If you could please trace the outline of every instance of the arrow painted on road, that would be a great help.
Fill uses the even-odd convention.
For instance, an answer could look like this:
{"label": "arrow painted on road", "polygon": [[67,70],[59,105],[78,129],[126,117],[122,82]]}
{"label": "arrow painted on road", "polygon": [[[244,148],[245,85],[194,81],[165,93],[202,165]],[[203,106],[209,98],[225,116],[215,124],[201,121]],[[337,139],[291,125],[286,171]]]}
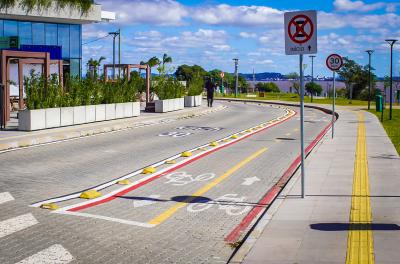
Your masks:
{"label": "arrow painted on road", "polygon": [[133,201],[133,205],[135,209],[136,208],[150,205],[156,203],[159,201],[160,195],[150,195],[149,197],[143,198],[136,200]]}
{"label": "arrow painted on road", "polygon": [[255,177],[247,178],[243,179],[246,180],[240,185],[249,186],[255,183],[255,182],[262,181],[259,178],[254,176]]}

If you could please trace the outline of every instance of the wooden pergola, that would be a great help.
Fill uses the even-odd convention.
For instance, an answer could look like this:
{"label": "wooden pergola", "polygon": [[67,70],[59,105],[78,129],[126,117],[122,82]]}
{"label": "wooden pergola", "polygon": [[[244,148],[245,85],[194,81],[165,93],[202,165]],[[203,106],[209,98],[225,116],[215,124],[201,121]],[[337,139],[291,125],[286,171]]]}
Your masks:
{"label": "wooden pergola", "polygon": [[1,76],[0,74],[1,82],[4,86],[3,107],[4,105],[3,120],[6,122],[10,120],[10,110],[9,106],[10,102],[10,85],[9,81],[10,75],[10,62],[17,60],[18,62],[19,93],[19,109],[23,109],[24,105],[23,92],[23,66],[27,64],[42,64],[44,76],[48,78],[50,77],[50,64],[58,64],[59,72],[58,71],[59,78],[59,82],[62,86],[63,80],[63,60],[50,60],[50,53],[46,52],[31,52],[23,51],[5,50],[1,50],[0,55],[1,61],[0,66]]}
{"label": "wooden pergola", "polygon": [[103,67],[104,72],[104,76],[106,83],[109,79],[108,78],[107,72],[108,74],[108,69],[112,68],[113,69],[122,69],[122,73],[125,77],[126,75],[129,81],[130,79],[130,75],[131,69],[142,69],[146,70],[146,102],[147,104],[150,100],[150,87],[151,69],[148,65],[132,64],[105,64]]}

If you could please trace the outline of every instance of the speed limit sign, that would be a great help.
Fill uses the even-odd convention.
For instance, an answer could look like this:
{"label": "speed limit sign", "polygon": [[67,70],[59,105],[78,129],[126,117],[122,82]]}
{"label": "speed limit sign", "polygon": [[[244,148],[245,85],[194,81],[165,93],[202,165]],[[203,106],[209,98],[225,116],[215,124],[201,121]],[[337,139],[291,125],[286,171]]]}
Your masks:
{"label": "speed limit sign", "polygon": [[337,54],[330,54],[326,60],[326,64],[329,69],[333,71],[338,71],[343,65],[343,60],[341,56]]}

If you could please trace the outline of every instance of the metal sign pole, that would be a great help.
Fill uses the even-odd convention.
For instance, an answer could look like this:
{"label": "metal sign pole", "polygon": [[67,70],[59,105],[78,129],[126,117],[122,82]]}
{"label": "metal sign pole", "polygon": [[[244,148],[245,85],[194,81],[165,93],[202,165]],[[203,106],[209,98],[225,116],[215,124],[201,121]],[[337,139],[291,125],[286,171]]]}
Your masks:
{"label": "metal sign pole", "polygon": [[303,54],[300,54],[300,83],[300,117],[301,137],[301,164],[302,188],[302,195],[301,193],[302,198],[305,198],[305,163],[304,165],[305,159],[304,138],[304,82],[303,61]]}
{"label": "metal sign pole", "polygon": [[0,128],[2,131],[4,127],[5,129],[4,118],[4,101],[5,101],[3,97],[4,87],[4,85],[2,84],[0,84]]}
{"label": "metal sign pole", "polygon": [[332,140],[334,137],[335,115],[335,107],[336,91],[336,79],[335,81],[336,76],[336,72],[334,70],[333,73],[333,96],[332,113]]}

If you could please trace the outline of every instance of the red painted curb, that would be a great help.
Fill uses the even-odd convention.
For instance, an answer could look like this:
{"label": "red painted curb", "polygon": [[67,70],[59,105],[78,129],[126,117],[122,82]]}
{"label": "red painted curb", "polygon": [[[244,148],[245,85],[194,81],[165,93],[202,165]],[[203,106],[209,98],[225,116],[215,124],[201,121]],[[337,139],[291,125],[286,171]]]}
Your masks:
{"label": "red painted curb", "polygon": [[66,211],[75,212],[80,211],[89,208],[111,201],[123,195],[141,187],[172,172],[177,170],[193,162],[211,154],[219,150],[239,142],[249,137],[266,130],[282,123],[289,120],[297,115],[297,111],[292,110],[296,113],[291,116],[269,126],[261,129],[255,132],[253,132],[237,140],[218,147],[208,152],[198,156],[168,170],[161,174],[157,175],[142,182],[124,189],[117,193],[109,197],[92,202],[84,205],[71,208]]}
{"label": "red painted curb", "polygon": [[[273,186],[268,191],[264,196],[259,202],[257,206],[253,208],[235,228],[226,236],[225,241],[228,243],[232,243],[236,242],[242,233],[260,213],[263,210],[274,201],[279,194],[283,189],[301,163],[301,155],[299,155],[284,173],[277,183]],[[322,131],[309,145],[305,150],[307,156],[332,126],[332,122],[322,130]]]}

